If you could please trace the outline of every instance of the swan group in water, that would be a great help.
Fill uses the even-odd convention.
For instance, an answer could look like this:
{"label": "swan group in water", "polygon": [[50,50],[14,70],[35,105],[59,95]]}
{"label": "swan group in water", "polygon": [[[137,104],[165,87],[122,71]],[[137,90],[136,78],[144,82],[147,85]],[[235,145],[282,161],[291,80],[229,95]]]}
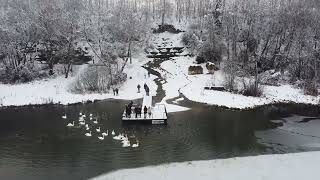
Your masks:
{"label": "swan group in water", "polygon": [[[132,144],[131,143],[128,137],[128,135],[121,133],[120,133],[117,135],[116,136],[115,130],[112,130],[110,134],[112,135],[112,139],[119,141],[121,141],[122,145],[122,147],[130,147],[134,148],[139,147],[139,142],[140,141],[136,140],[136,143]],[[90,137],[92,137],[93,136],[92,131],[88,132],[90,129],[90,121],[87,121],[87,124],[86,121],[86,114],[79,112],[79,123],[77,127],[80,127],[81,129],[81,125],[86,131],[85,136]],[[97,136],[97,138],[102,141],[109,135],[109,130],[106,130],[106,132],[102,131],[102,129],[100,125],[97,129],[96,127],[95,129]],[[91,112],[88,117],[91,121],[94,124],[98,124],[98,121],[96,117],[95,118]],[[75,121],[71,122],[73,123],[69,123],[68,122],[67,127],[75,127]],[[62,117],[62,119],[67,119],[67,115],[65,113]],[[130,136],[131,139],[136,137],[134,136]],[[92,127],[93,129],[95,128],[93,127]]]}

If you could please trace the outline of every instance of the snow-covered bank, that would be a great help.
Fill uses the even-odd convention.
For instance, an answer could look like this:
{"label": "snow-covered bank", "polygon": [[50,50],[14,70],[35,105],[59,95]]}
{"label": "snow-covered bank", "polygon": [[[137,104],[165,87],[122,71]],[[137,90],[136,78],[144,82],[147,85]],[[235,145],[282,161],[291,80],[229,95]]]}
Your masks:
{"label": "snow-covered bank", "polygon": [[199,161],[179,163],[166,164],[158,166],[146,167],[141,168],[116,171],[108,174],[93,178],[95,180],[130,180],[137,179],[141,180],[154,179],[160,180],[169,179],[174,179],[195,180],[193,179],[210,180],[214,179],[223,180],[232,180],[236,179],[249,180],[300,180],[302,179],[315,180],[319,179],[318,169],[320,158],[320,152],[308,152],[306,153],[289,154],[279,155],[268,155],[252,157],[235,158],[205,161]]}
{"label": "snow-covered bank", "polygon": [[319,104],[320,98],[307,95],[304,95],[304,91],[297,89],[290,85],[272,86],[267,85],[263,86],[264,93],[262,97],[252,97],[244,96],[240,94],[236,94],[228,92],[215,91],[211,90],[204,90],[204,87],[209,83],[214,82],[216,86],[223,86],[224,77],[223,72],[219,71],[214,76],[208,75],[204,75],[188,76],[191,82],[180,90],[188,99],[196,102],[205,103],[212,105],[224,106],[228,108],[243,109],[253,108],[259,106],[270,104],[281,103],[292,103],[311,104],[315,105]]}
{"label": "snow-covered bank", "polygon": [[[128,100],[138,99],[143,97],[143,93],[137,93],[137,86],[139,83],[142,87],[144,82],[146,82],[150,88],[150,94],[154,96],[156,93],[157,86],[153,80],[157,77],[153,76],[148,78],[147,72],[144,68],[140,67],[146,62],[145,59],[139,60],[134,58],[133,64],[129,64],[125,70],[128,75],[128,80],[120,88],[119,92],[119,96],[114,96],[112,90],[108,93],[102,94],[74,94],[69,91],[71,85],[75,79],[75,77],[71,77],[67,79],[61,76],[51,79],[40,80],[25,84],[10,85],[4,84],[0,84],[0,106],[14,106],[31,105],[48,104],[52,103],[57,104],[62,104],[66,105],[80,102],[109,99],[110,98]],[[133,79],[129,79],[130,76]]]}
{"label": "snow-covered bank", "polygon": [[[214,86],[223,86],[225,81],[224,79],[225,75],[221,70],[214,73],[214,75],[207,74],[206,66],[202,64],[204,70],[204,74],[198,75],[188,75],[188,70],[189,66],[194,66],[195,57],[182,56],[176,57],[161,63],[161,67],[158,71],[166,81],[167,83],[163,84],[163,88],[166,93],[165,98],[161,101],[165,104],[167,100],[177,97],[182,93],[187,98],[192,101],[197,102],[237,109],[248,109],[263,105],[279,103],[292,103],[311,104],[315,105],[319,104],[320,96],[316,97],[305,95],[302,90],[289,85],[273,86],[269,86],[267,85],[263,86],[264,94],[262,97],[249,97],[234,93],[208,90],[204,90],[204,87],[213,85]],[[183,47],[181,41],[183,33],[178,34],[166,33],[162,33],[153,36],[154,45],[162,48],[179,47]],[[241,84],[241,80],[239,78],[236,83]],[[184,53],[188,54],[186,49]],[[184,107],[180,110],[186,110]],[[172,106],[171,104],[166,106]]]}
{"label": "snow-covered bank", "polygon": [[242,109],[246,109],[269,104],[280,103],[294,103],[311,104],[315,105],[319,104],[320,96],[316,97],[305,95],[301,89],[297,89],[289,85],[273,86],[263,85],[264,93],[263,97],[250,97],[228,92],[215,91],[211,90],[204,90],[204,87],[212,84],[216,86],[223,86],[224,82],[224,74],[222,71],[218,71],[213,75],[208,74],[204,71],[205,74],[197,75],[188,75],[188,66],[193,65],[194,58],[186,57],[177,57],[172,60],[166,61],[161,64],[161,67],[168,72],[162,72],[162,74],[166,79],[168,83],[164,84],[164,88],[166,91],[166,99],[167,99],[179,96],[178,90],[191,101],[205,103],[211,105],[223,106],[229,108]]}

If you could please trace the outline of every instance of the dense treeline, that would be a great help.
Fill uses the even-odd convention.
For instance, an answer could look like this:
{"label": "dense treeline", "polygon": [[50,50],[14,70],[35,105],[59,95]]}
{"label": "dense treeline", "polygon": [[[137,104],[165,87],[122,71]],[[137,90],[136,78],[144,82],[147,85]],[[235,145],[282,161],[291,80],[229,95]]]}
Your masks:
{"label": "dense treeline", "polygon": [[2,72],[1,77],[2,82],[7,78],[9,82],[24,81],[28,81],[38,76],[39,69],[36,65],[36,61],[40,61],[46,64],[40,67],[48,70],[44,74],[53,75],[55,72],[53,67],[57,64],[63,64],[63,70],[67,79],[73,64],[82,63],[78,60],[86,54],[91,55],[96,64],[103,66],[109,77],[110,84],[113,84],[113,77],[121,74],[127,61],[131,56],[131,52],[138,43],[142,42],[146,39],[148,28],[147,23],[143,22],[144,7],[130,1],[116,1],[68,0],[27,0],[3,0],[0,4],[1,13],[0,20],[1,24],[0,29],[0,55]]}
{"label": "dense treeline", "polygon": [[[294,82],[301,81],[300,85],[305,87],[308,92],[314,95],[318,79],[319,51],[318,43],[320,39],[319,2],[302,0],[278,1],[249,1],[242,3],[234,3],[229,5],[229,12],[224,15],[224,34],[227,46],[227,61],[232,73],[240,70],[243,74],[248,73],[255,76],[254,90],[258,89],[258,85],[259,79],[258,74],[270,70],[274,70],[281,73],[278,78],[288,75],[289,81]],[[278,79],[271,79],[271,84]]]}
{"label": "dense treeline", "polygon": [[[189,27],[183,38],[183,42],[197,55],[199,60],[220,63],[228,75],[227,85],[230,90],[236,89],[235,77],[253,77],[252,83],[243,81],[247,86],[252,88],[252,94],[258,94],[260,82],[276,84],[281,81],[296,83],[307,89],[309,93],[314,94],[317,86],[320,54],[319,48],[320,32],[320,2],[315,0],[156,0],[0,0],[0,12],[0,55],[1,63],[5,65],[5,75],[15,79],[20,79],[26,75],[25,80],[33,79],[27,75],[42,72],[34,66],[34,61],[39,60],[44,61],[50,75],[54,73],[54,65],[58,63],[63,64],[66,77],[80,56],[86,53],[93,55],[95,63],[103,65],[108,77],[109,84],[113,84],[113,77],[119,75],[130,60],[132,55],[141,43],[146,43],[151,26],[157,23],[175,22],[188,23]],[[260,78],[266,75],[273,78]],[[279,72],[277,76],[275,72]]]}
{"label": "dense treeline", "polygon": [[185,35],[184,42],[189,45],[192,49],[200,50],[200,56],[209,61],[220,62],[225,57],[224,63],[224,68],[229,75],[227,85],[232,91],[235,87],[235,77],[254,77],[253,81],[248,83],[244,81],[244,86],[248,87],[252,91],[247,94],[260,95],[259,83],[263,74],[270,77],[263,79],[264,83],[278,84],[282,79],[288,82],[295,83],[305,88],[307,94],[317,94],[317,89],[320,54],[319,44],[320,36],[320,5],[319,1],[311,0],[268,0],[264,1],[256,0],[248,0],[220,1],[218,0],[215,7],[205,15],[203,19],[198,19],[191,27],[192,31]]}

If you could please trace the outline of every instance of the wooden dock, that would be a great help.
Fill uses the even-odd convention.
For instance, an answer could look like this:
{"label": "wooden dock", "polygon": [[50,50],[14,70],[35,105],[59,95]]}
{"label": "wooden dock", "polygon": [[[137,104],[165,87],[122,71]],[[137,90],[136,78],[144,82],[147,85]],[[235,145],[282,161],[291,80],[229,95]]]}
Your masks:
{"label": "wooden dock", "polygon": [[167,112],[166,108],[164,104],[157,104],[153,106],[152,105],[152,96],[144,96],[142,105],[142,109],[144,106],[152,108],[151,109],[151,115],[143,113],[143,108],[141,116],[134,113],[131,113],[129,117],[124,110],[122,118],[122,121],[127,122],[147,122],[153,124],[166,124],[168,119]]}

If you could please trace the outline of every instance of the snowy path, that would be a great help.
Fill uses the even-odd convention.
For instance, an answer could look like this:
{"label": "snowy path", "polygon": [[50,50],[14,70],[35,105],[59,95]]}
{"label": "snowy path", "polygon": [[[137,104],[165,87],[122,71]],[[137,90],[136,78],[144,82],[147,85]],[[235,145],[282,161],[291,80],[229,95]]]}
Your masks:
{"label": "snowy path", "polygon": [[148,96],[144,95],[143,98],[142,108],[144,108],[146,106],[147,107],[151,107],[152,105],[152,96]]}
{"label": "snowy path", "polygon": [[206,180],[210,180],[214,179],[221,180],[232,180],[236,179],[247,180],[300,180],[302,179],[315,180],[319,179],[318,169],[320,160],[320,152],[310,152],[306,153],[289,154],[279,155],[268,155],[252,157],[246,157],[204,161],[200,161],[177,163],[166,164],[158,166],[144,167],[143,168],[119,170],[108,174],[93,178],[95,180],[114,180],[112,179],[127,180],[136,179],[143,180],[154,179],[161,180],[176,179],[193,180],[197,179]]}

